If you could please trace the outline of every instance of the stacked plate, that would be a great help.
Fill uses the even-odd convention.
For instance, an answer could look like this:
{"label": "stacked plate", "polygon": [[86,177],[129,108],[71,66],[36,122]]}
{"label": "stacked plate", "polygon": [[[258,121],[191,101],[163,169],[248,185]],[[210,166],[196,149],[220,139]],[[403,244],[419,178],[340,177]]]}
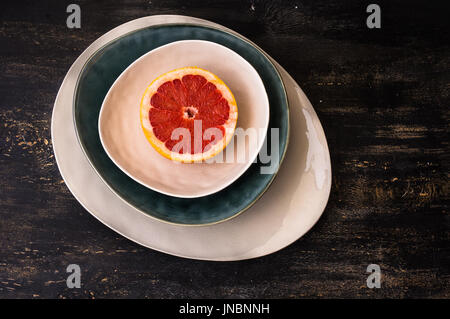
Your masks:
{"label": "stacked plate", "polygon": [[[110,228],[141,245],[170,254],[189,258],[211,260],[237,260],[258,257],[274,252],[288,245],[306,233],[320,217],[328,200],[331,184],[330,158],[323,129],[310,103],[300,88],[284,69],[253,43],[232,30],[208,21],[184,16],[162,15],[141,18],[119,26],[96,40],[73,64],[63,82],[55,102],[52,121],[52,136],[55,155],[61,174],[72,193],[89,212]],[[239,154],[240,149],[247,151],[243,160],[221,161],[181,164],[163,157],[150,146],[142,130],[139,115],[139,106],[142,95],[151,80],[168,71],[187,66],[197,66],[210,71],[222,79],[235,95],[239,113],[237,128],[247,132],[252,129],[258,132],[255,140],[248,138],[225,148],[224,152],[233,150],[232,154]]]}

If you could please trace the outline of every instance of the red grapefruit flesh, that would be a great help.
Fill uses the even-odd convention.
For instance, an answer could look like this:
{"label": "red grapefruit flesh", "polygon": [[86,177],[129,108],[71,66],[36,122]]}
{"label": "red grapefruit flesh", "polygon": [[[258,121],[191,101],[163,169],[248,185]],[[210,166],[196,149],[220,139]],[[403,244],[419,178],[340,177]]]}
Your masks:
{"label": "red grapefruit flesh", "polygon": [[227,86],[216,76],[210,72],[199,68],[187,67],[166,73],[154,80],[146,90],[142,99],[140,110],[141,123],[145,136],[158,153],[166,157],[177,161],[186,162],[202,161],[212,157],[224,149],[233,136],[237,120],[237,106],[233,95]]}

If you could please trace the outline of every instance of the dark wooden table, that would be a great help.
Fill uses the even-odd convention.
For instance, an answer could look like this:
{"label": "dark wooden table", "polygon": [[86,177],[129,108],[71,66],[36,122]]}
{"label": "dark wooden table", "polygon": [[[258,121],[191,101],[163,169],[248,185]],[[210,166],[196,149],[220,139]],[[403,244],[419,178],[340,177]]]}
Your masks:
{"label": "dark wooden table", "polygon": [[[1,5],[0,46],[0,298],[59,298],[145,297],[154,298],[195,297],[272,297],[276,298],[327,297],[375,298],[450,297],[449,159],[450,20],[444,7],[430,1],[377,1],[381,8],[381,29],[368,29],[366,25],[366,7],[371,2],[306,0],[292,1],[158,1],[76,1],[81,7],[81,29],[68,29],[66,7],[72,1],[12,1]],[[99,36],[116,26],[136,18],[156,14],[183,14],[211,20],[233,29],[254,41],[285,67],[307,93],[321,120],[328,139],[333,169],[332,191],[328,205],[321,219],[309,233],[288,247],[274,254],[254,260],[222,263],[189,260],[171,256],[141,247],[113,232],[86,212],[70,193],[60,176],[52,151],[50,124],[53,102],[65,74],[78,55]],[[382,277],[380,290],[366,288],[367,266],[372,263],[380,265]],[[68,289],[66,267],[74,263],[82,267],[81,289]]]}

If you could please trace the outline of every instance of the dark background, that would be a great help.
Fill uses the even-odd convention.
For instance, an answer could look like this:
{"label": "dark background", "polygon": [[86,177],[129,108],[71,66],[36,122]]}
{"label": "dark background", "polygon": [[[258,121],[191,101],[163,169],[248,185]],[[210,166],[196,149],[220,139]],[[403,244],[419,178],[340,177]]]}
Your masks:
{"label": "dark background", "polygon": [[[382,28],[369,30],[366,26],[366,7],[371,2],[342,0],[256,1],[72,1],[1,1],[0,48],[0,298],[57,298],[148,297],[152,298],[199,297],[275,298],[326,297],[377,298],[450,297],[449,218],[449,129],[450,49],[448,9],[436,1],[374,1],[382,7]],[[321,219],[309,233],[288,247],[274,254],[253,260],[223,263],[187,260],[143,248],[108,229],[83,209],[70,193],[61,178],[52,151],[50,125],[53,102],[66,72],[81,52],[97,38],[114,27],[136,18],[154,14],[182,14],[211,20],[235,30],[255,42],[286,68],[307,94],[319,116],[327,136],[332,160],[333,182],[329,203]],[[66,266],[73,263],[80,264],[82,272],[82,289],[66,288]],[[380,264],[382,274],[382,289],[366,288],[366,267],[372,263]],[[81,29],[68,29],[66,7],[70,2],[81,5]]]}

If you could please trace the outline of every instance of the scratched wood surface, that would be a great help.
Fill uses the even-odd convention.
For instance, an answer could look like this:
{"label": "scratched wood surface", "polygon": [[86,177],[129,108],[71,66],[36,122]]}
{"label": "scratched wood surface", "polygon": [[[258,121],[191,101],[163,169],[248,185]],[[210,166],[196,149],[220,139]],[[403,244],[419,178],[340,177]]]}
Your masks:
{"label": "scratched wood surface", "polygon": [[[158,1],[123,1],[76,1],[81,7],[82,18],[81,29],[69,30],[66,26],[66,7],[71,1],[2,1],[0,35],[0,298],[67,298],[138,297],[161,298],[233,297],[292,298],[310,297],[391,298],[450,298],[449,155],[450,23],[445,8],[431,1],[378,1],[382,10],[382,29],[370,31],[365,25],[367,1],[293,1]],[[99,36],[116,26],[133,19],[152,14],[183,14],[212,20],[238,31],[259,45],[284,66],[303,88],[317,111],[327,135],[333,165],[333,183],[329,203],[321,219],[308,234],[280,252],[254,260],[224,263],[196,261],[178,258],[143,248],[113,232],[86,212],[70,193],[60,176],[52,151],[50,124],[53,103],[63,77],[79,54]],[[67,264],[79,264],[82,271],[82,289],[68,289],[65,284]],[[382,273],[382,288],[369,290],[366,285],[366,266],[379,263]]]}

